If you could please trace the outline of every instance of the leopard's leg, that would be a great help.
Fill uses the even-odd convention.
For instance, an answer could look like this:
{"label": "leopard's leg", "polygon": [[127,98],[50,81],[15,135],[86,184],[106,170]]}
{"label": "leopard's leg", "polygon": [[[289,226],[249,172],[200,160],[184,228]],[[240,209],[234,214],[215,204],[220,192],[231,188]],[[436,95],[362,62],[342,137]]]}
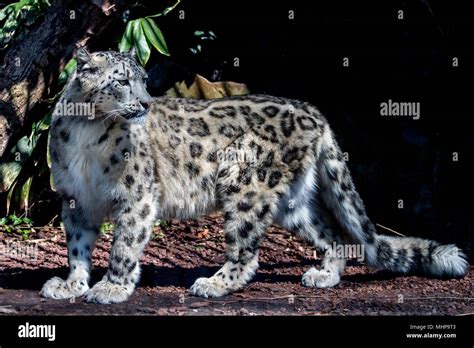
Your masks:
{"label": "leopard's leg", "polygon": [[260,202],[256,202],[255,191],[246,191],[247,198],[243,200],[238,199],[227,201],[225,205],[225,220],[224,227],[226,246],[226,262],[211,278],[198,278],[190,290],[194,295],[206,297],[217,297],[225,295],[238,290],[245,286],[252,278],[255,274],[258,268],[258,247],[266,229],[271,224],[272,207],[276,204],[267,199]]}
{"label": "leopard's leg", "polygon": [[314,245],[321,251],[322,259],[320,270],[313,267],[308,270],[302,277],[302,284],[309,287],[316,287],[320,288],[333,287],[339,283],[346,264],[347,256],[343,253],[337,251],[341,248],[344,250],[344,245],[349,241],[338,226],[328,209],[322,204],[314,204],[311,206],[313,214],[311,220],[312,223],[302,228],[298,233],[306,235],[311,234]]}
{"label": "leopard's leg", "polygon": [[313,267],[308,270],[302,277],[302,284],[306,286],[323,288],[335,286],[340,282],[340,278],[346,263],[346,254],[336,252],[338,247],[342,246],[350,241],[339,227],[335,219],[322,201],[318,192],[316,184],[317,182],[316,171],[310,167],[299,180],[294,183],[290,188],[289,194],[285,196],[280,201],[277,217],[277,222],[284,227],[293,232],[317,248],[321,253],[323,258],[320,269]]}
{"label": "leopard's leg", "polygon": [[79,205],[74,199],[64,199],[62,206],[62,218],[66,233],[70,272],[66,280],[56,277],[49,279],[44,285],[40,293],[44,297],[58,299],[64,299],[82,296],[89,288],[88,283],[91,270],[91,255],[95,246],[96,241],[99,235],[99,228],[101,221],[101,214],[96,211],[92,214]]}
{"label": "leopard's leg", "polygon": [[258,268],[258,250],[259,244],[267,228],[272,222],[279,198],[278,191],[282,186],[276,182],[282,177],[278,170],[270,171],[265,175],[257,175],[253,168],[244,164],[221,168],[218,174],[217,186],[225,217],[224,227],[226,246],[226,262],[211,278],[198,278],[190,289],[192,294],[205,297],[219,297],[241,289],[248,283],[255,274]]}
{"label": "leopard's leg", "polygon": [[[139,280],[140,272],[139,260],[150,237],[155,219],[156,209],[151,192],[147,192],[140,201],[131,198],[127,192],[127,199],[118,199],[114,211],[115,229],[113,243],[109,258],[109,265],[108,270],[101,281],[97,283],[89,290],[85,294],[85,299],[89,302],[105,304],[124,302],[132,293]],[[129,191],[134,192],[137,187],[131,187]]]}

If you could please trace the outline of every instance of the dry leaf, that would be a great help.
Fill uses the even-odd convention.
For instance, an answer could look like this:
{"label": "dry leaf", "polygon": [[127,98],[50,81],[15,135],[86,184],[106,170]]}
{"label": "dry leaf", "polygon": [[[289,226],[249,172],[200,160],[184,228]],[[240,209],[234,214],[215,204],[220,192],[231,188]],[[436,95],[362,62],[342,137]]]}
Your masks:
{"label": "dry leaf", "polygon": [[249,90],[245,84],[233,82],[211,82],[205,78],[197,74],[192,85],[188,87],[184,81],[175,83],[174,87],[165,92],[165,95],[172,97],[180,97],[196,99],[214,99],[249,94]]}

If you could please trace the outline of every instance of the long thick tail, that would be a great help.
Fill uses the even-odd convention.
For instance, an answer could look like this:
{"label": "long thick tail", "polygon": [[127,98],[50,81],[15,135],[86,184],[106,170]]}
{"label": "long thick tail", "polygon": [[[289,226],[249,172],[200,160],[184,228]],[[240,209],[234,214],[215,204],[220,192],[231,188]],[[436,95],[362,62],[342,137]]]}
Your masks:
{"label": "long thick tail", "polygon": [[378,268],[400,273],[413,273],[438,277],[462,277],[467,273],[468,265],[465,254],[454,245],[441,245],[435,241],[412,237],[396,237],[381,235],[377,235],[374,226],[367,216],[364,205],[354,186],[346,163],[329,127],[325,127],[321,141],[318,164],[320,183],[323,199],[334,215],[343,229],[356,241],[363,244],[368,265]]}

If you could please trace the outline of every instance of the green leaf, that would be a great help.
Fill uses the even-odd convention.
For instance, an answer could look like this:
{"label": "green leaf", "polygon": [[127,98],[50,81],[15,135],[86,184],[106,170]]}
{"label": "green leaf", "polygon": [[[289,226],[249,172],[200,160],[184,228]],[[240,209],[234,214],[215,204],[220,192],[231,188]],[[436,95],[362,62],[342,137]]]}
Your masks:
{"label": "green leaf", "polygon": [[8,224],[8,218],[6,217],[4,217],[0,219],[0,225],[4,226]]}
{"label": "green leaf", "polygon": [[[51,132],[48,132],[47,146],[47,150],[46,157],[47,166],[51,169],[52,164],[50,150]],[[49,183],[51,191],[56,192],[56,190],[54,186],[54,180],[53,175],[51,170],[50,170]]]}
{"label": "green leaf", "polygon": [[77,60],[74,58],[72,58],[65,66],[63,70],[59,76],[58,80],[58,84],[60,85],[66,82],[68,79],[72,74],[76,68],[77,66]]}
{"label": "green leaf", "polygon": [[43,131],[49,129],[51,123],[51,119],[52,109],[51,109],[42,120],[39,121],[37,125],[38,127],[38,131]]}
{"label": "green leaf", "polygon": [[119,45],[119,51],[122,52],[128,52],[131,48],[133,44],[133,39],[132,35],[133,23],[135,21],[131,20],[133,21],[129,21],[127,25],[124,33],[122,37],[121,41]]}
{"label": "green leaf", "polygon": [[50,146],[51,136],[51,132],[48,132],[47,147],[47,151],[46,158],[48,167],[51,169],[52,162],[51,159],[51,155],[49,150]]}
{"label": "green leaf", "polygon": [[20,209],[28,209],[29,207],[30,196],[33,177],[29,177],[22,187],[20,195]]}
{"label": "green leaf", "polygon": [[19,139],[16,145],[15,150],[19,152],[23,155],[27,155],[23,157],[25,157],[29,156],[32,152],[34,147],[33,144],[31,144],[29,136],[23,136],[23,137]]}
{"label": "green leaf", "polygon": [[16,226],[20,224],[21,224],[22,221],[21,218],[18,217],[14,215],[10,215],[9,217],[12,222],[12,226]]}
{"label": "green leaf", "polygon": [[14,3],[7,6],[1,10],[0,11],[0,21],[2,21],[3,20],[13,12],[15,4]]}
{"label": "green leaf", "polygon": [[29,238],[29,236],[31,232],[31,230],[29,230],[23,229],[25,230],[20,230],[20,232],[22,235],[23,240],[28,240]]}
{"label": "green leaf", "polygon": [[113,230],[114,226],[112,223],[111,223],[105,222],[107,223],[103,223],[100,228],[101,233],[104,234],[108,232]]}
{"label": "green leaf", "polygon": [[19,24],[15,18],[10,17],[5,23],[3,27],[3,31],[4,30],[6,34],[13,34],[14,32],[17,28]]}
{"label": "green leaf", "polygon": [[19,162],[13,161],[15,162],[12,162],[0,164],[0,192],[5,192],[9,190],[21,171],[21,165]]}
{"label": "green leaf", "polygon": [[151,18],[139,19],[145,34],[149,43],[150,43],[154,46],[156,50],[162,54],[169,56],[170,55],[164,38],[162,32]]}
{"label": "green leaf", "polygon": [[133,24],[133,36],[134,44],[137,50],[137,55],[139,59],[142,66],[145,66],[150,56],[151,51],[146,38],[142,27],[139,20],[135,20]]}
{"label": "green leaf", "polygon": [[23,217],[22,220],[23,223],[28,224],[32,224],[33,222],[30,218],[26,217]]}

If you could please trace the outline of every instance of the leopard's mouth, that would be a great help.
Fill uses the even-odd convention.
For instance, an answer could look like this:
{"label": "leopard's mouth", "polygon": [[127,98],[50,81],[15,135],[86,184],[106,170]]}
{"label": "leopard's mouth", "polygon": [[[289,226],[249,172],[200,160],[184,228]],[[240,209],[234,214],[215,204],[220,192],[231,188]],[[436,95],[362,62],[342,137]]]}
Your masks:
{"label": "leopard's mouth", "polygon": [[131,120],[135,121],[139,120],[143,118],[147,115],[147,110],[142,110],[144,111],[141,111],[134,113],[131,114],[126,117],[127,120]]}

